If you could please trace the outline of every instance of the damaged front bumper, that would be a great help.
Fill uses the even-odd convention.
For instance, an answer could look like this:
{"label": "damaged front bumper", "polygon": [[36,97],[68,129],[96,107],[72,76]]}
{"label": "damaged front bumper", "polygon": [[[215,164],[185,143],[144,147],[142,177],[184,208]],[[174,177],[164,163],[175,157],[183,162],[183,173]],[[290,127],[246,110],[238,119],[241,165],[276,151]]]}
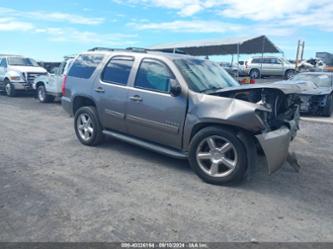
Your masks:
{"label": "damaged front bumper", "polygon": [[256,136],[257,139],[263,150],[266,157],[269,175],[273,173],[282,167],[283,164],[287,161],[289,154],[289,146],[291,142],[295,137],[298,129],[299,129],[299,121],[300,117],[299,115],[299,111],[296,111],[297,114],[293,120],[286,122],[286,125],[283,126],[276,130],[261,134]]}
{"label": "damaged front bumper", "polygon": [[277,130],[270,132],[258,135],[256,137],[264,152],[267,160],[268,169],[269,175],[281,168],[285,161],[287,160],[289,151],[289,145],[291,141],[291,132],[288,127],[284,126]]}

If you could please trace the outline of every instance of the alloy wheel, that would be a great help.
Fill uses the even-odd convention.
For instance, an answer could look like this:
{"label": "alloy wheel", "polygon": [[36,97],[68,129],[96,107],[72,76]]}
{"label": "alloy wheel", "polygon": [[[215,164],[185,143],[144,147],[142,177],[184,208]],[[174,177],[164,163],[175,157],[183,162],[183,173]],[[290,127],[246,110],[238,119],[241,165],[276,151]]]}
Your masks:
{"label": "alloy wheel", "polygon": [[11,84],[9,83],[7,83],[5,87],[5,89],[7,96],[10,96],[11,94],[12,89],[11,88]]}
{"label": "alloy wheel", "polygon": [[238,161],[238,155],[234,145],[230,141],[225,138],[221,136],[210,136],[202,141],[199,145],[196,152],[196,159],[198,164],[203,171],[208,175],[214,177],[224,177],[231,174],[235,169],[237,165]]}
{"label": "alloy wheel", "polygon": [[90,117],[87,113],[82,113],[77,119],[77,129],[81,138],[85,141],[89,141],[92,137],[94,133],[94,129],[92,121]]}
{"label": "alloy wheel", "polygon": [[39,87],[38,90],[38,97],[41,102],[43,102],[45,99],[45,89],[43,87]]}

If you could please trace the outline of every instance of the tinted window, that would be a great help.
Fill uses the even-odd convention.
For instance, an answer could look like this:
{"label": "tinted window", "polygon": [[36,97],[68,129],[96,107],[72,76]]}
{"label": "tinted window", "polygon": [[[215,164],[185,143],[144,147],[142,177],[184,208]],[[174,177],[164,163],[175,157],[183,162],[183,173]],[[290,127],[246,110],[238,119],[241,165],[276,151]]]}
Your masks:
{"label": "tinted window", "polygon": [[105,68],[102,75],[102,80],[106,82],[114,83],[118,84],[125,85],[127,84],[130,73],[134,60],[133,58],[129,57],[113,57]]}
{"label": "tinted window", "polygon": [[1,59],[0,60],[1,60],[0,65],[0,67],[6,67],[7,65],[6,60],[7,59],[3,58]]}
{"label": "tinted window", "polygon": [[104,57],[101,55],[80,55],[74,62],[68,74],[68,76],[80,78],[89,79],[92,75],[99,64],[100,64]]}
{"label": "tinted window", "polygon": [[257,63],[255,64],[263,63],[260,61],[263,61],[259,58],[256,58],[252,60],[252,63]]}
{"label": "tinted window", "polygon": [[169,79],[174,78],[174,77],[167,66],[163,63],[155,60],[149,59],[144,59],[141,64],[138,72],[137,75],[135,83],[135,87],[164,92],[169,92]]}
{"label": "tinted window", "polygon": [[272,64],[272,59],[270,58],[263,58],[262,61],[263,64]]}

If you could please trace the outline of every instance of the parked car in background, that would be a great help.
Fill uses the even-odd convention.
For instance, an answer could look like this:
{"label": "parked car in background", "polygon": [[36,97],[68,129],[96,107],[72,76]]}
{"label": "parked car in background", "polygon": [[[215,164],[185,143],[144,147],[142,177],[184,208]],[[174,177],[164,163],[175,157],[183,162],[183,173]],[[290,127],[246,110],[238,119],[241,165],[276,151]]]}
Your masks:
{"label": "parked car in background", "polygon": [[37,96],[38,100],[42,103],[51,102],[57,97],[61,97],[62,93],[62,88],[61,88],[63,80],[69,69],[73,61],[73,57],[67,57],[64,62],[61,63],[59,67],[55,68],[54,67],[50,74],[49,72],[47,75],[42,75],[38,77],[36,77],[33,84],[33,90],[34,88],[37,92]]}
{"label": "parked car in background", "polygon": [[220,64],[231,76],[235,77],[239,76],[243,76],[246,75],[245,72],[245,62],[240,60],[238,64],[237,62],[233,64],[232,63],[224,62],[220,63]]}
{"label": "parked car in background", "polygon": [[14,55],[0,55],[0,90],[4,91],[8,96],[12,97],[16,95],[17,91],[26,90],[24,91],[32,90],[32,85],[36,77],[43,75],[47,75],[47,71],[43,68],[39,66],[35,60],[26,57]]}
{"label": "parked car in background", "polygon": [[47,70],[47,72],[52,73],[50,72],[54,72],[54,68],[56,68],[60,67],[61,62],[47,62],[41,61],[37,63],[39,64],[39,65]]}
{"label": "parked car in background", "polygon": [[264,152],[268,163],[268,172],[272,173],[281,167],[287,158],[289,145],[297,133],[299,116],[299,100],[295,92],[296,88],[288,85],[280,86],[274,85],[240,86],[219,64],[187,55],[155,52],[128,52],[127,51],[99,51],[82,53],[75,59],[64,82],[62,102],[63,107],[70,115],[74,115],[74,126],[77,137],[82,144],[92,146],[101,143],[105,135],[120,139],[175,158],[188,159],[193,169],[204,181],[214,184],[223,184],[239,181],[250,171],[255,163],[256,148],[257,144]]}
{"label": "parked car in background", "polygon": [[261,57],[253,57],[249,59],[245,62],[245,70],[244,68],[245,73],[251,77],[251,78],[255,79],[259,78],[263,76],[281,76],[287,79],[288,79],[294,76],[295,72],[295,64],[292,64],[288,61],[281,57],[267,56],[263,56],[265,57],[259,56]]}
{"label": "parked car in background", "polygon": [[297,85],[301,88],[301,92],[300,96],[302,102],[300,112],[305,113],[314,114],[326,116],[328,117],[332,115],[333,109],[333,73],[327,72],[307,72],[305,73],[300,73],[291,79],[284,82],[291,84]]}
{"label": "parked car in background", "polygon": [[223,68],[225,70],[233,77],[237,77],[238,75],[238,71],[239,71],[237,66],[227,62],[221,62],[220,64]]}

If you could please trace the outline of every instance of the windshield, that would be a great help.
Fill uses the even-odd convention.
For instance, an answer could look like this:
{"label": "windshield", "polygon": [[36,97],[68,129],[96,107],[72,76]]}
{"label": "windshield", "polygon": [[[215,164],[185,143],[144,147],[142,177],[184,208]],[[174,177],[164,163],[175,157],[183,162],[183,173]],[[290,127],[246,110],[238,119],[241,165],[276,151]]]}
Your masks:
{"label": "windshield", "polygon": [[321,87],[331,87],[332,85],[331,77],[327,74],[320,74],[316,75],[312,74],[298,74],[291,80],[300,81],[308,81],[313,82],[316,86]]}
{"label": "windshield", "polygon": [[193,59],[176,59],[174,62],[184,77],[188,84],[190,89],[196,92],[203,92],[214,91],[228,87],[239,86],[239,83],[232,78],[219,64],[207,60]]}
{"label": "windshield", "polygon": [[7,60],[9,65],[16,66],[29,66],[38,67],[39,65],[38,66],[37,62],[30,58],[16,57],[8,57],[8,59]]}

